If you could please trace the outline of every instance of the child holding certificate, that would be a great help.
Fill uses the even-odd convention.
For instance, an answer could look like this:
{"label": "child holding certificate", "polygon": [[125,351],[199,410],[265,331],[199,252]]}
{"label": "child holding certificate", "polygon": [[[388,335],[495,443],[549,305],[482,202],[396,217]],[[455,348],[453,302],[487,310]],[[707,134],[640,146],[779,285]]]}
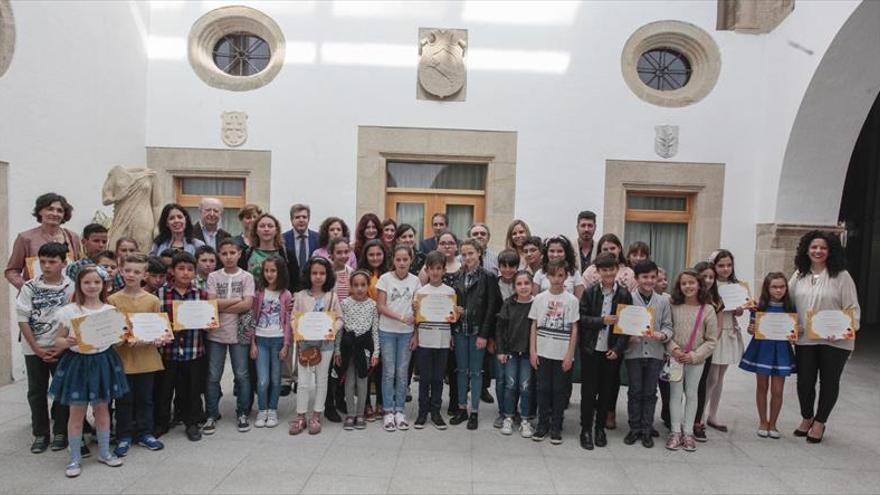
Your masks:
{"label": "child holding certificate", "polygon": [[536,370],[539,420],[537,428],[532,437],[533,441],[543,441],[549,433],[552,443],[557,445],[562,443],[563,414],[568,400],[571,382],[571,372],[578,335],[578,299],[564,289],[564,283],[568,275],[568,269],[564,261],[556,260],[546,264],[545,273],[551,288],[536,295],[527,317],[531,320],[530,343],[530,361],[532,368]]}
{"label": "child holding certificate", "polygon": [[50,445],[50,417],[52,418],[54,435],[51,445],[53,451],[60,451],[67,447],[67,429],[68,407],[55,400],[50,409],[47,400],[47,392],[63,350],[55,346],[55,338],[58,331],[58,320],[55,315],[67,304],[74,292],[74,282],[64,275],[68,249],[62,243],[51,242],[41,245],[37,253],[42,274],[24,283],[16,300],[16,307],[28,381],[27,395],[31,413],[32,431],[34,438],[31,448],[33,454],[43,453]]}
{"label": "child holding certificate", "polygon": [[627,344],[627,336],[613,333],[613,328],[617,321],[617,308],[619,304],[632,305],[632,297],[627,287],[616,280],[619,268],[619,259],[611,253],[600,253],[594,263],[601,280],[585,291],[580,301],[580,323],[579,321],[581,372],[581,423],[580,444],[583,449],[592,450],[594,445],[602,448],[608,444],[605,432],[607,416],[613,406],[614,393],[619,378],[620,358],[623,354]]}
{"label": "child holding certificate", "polygon": [[223,267],[208,274],[206,285],[208,298],[217,301],[219,316],[219,328],[206,334],[206,345],[208,372],[206,396],[207,420],[202,429],[203,434],[210,435],[216,431],[216,422],[219,417],[219,403],[221,392],[221,382],[228,352],[232,368],[237,399],[236,404],[237,429],[240,433],[250,431],[248,416],[252,406],[253,398],[249,368],[250,335],[239,335],[239,330],[241,314],[249,312],[252,308],[255,290],[254,277],[247,271],[238,266],[241,253],[241,246],[229,236],[218,243],[219,256]]}
{"label": "child holding certificate", "polygon": [[451,332],[451,325],[457,318],[454,308],[456,292],[453,288],[443,283],[443,279],[446,269],[446,257],[440,251],[431,251],[426,257],[423,271],[427,277],[427,283],[416,291],[415,311],[417,315],[425,315],[427,308],[428,300],[434,298],[444,302],[448,301],[451,312],[446,314],[442,320],[436,318],[444,315],[428,315],[417,324],[414,338],[418,344],[416,351],[417,366],[420,371],[418,413],[414,426],[417,430],[425,427],[429,413],[433,424],[437,429],[444,430],[447,426],[440,413],[442,401],[443,380],[447,366]]}
{"label": "child holding certificate", "polygon": [[[172,398],[175,398],[175,413],[180,414],[185,427],[186,436],[191,441],[200,441],[202,436],[198,423],[202,413],[201,393],[204,388],[205,376],[203,369],[205,362],[204,328],[191,328],[175,331],[173,340],[161,348],[164,370],[157,373],[155,386],[156,415],[156,435],[160,436],[168,431],[171,421],[171,412]],[[196,273],[196,260],[192,255],[184,251],[177,253],[173,256],[170,269],[172,273],[171,281],[158,289],[157,294],[160,301],[160,310],[168,315],[170,321],[174,324],[174,302],[208,300],[207,293],[194,287],[193,283]]]}
{"label": "child holding certificate", "polygon": [[412,338],[414,318],[412,305],[416,292],[421,286],[417,277],[410,273],[413,256],[412,248],[407,245],[398,244],[392,252],[393,270],[381,276],[377,285],[378,294],[377,307],[380,316],[379,327],[379,337],[382,359],[382,388],[385,413],[382,426],[386,431],[405,430],[409,428],[404,412],[409,362],[415,342]]}
{"label": "child holding certificate", "polygon": [[85,414],[89,405],[93,405],[99,450],[98,461],[112,467],[122,466],[122,460],[110,451],[110,427],[109,402],[124,396],[129,390],[122,362],[112,346],[95,349],[90,354],[82,353],[72,323],[75,318],[113,310],[113,306],[106,304],[106,294],[111,281],[103,279],[104,271],[93,265],[84,265],[77,273],[73,302],[60,310],[58,316],[60,324],[56,340],[56,347],[71,350],[62,356],[48,394],[70,408],[67,430],[70,453],[70,461],[65,470],[66,477],[78,477],[81,472],[82,431]]}
{"label": "child holding certificate", "polygon": [[623,442],[630,446],[640,439],[644,447],[651,448],[654,444],[653,437],[659,435],[653,427],[653,423],[657,397],[656,391],[665,357],[665,343],[671,338],[673,331],[670,305],[668,296],[654,292],[659,269],[653,261],[643,261],[633,267],[638,287],[631,293],[633,305],[653,309],[653,332],[647,336],[630,336],[624,356],[629,381],[628,386],[628,413],[630,430]]}
{"label": "child holding certificate", "polygon": [[[738,320],[750,304],[745,302],[739,306],[733,308],[725,307],[723,312],[719,313],[719,320],[720,330],[717,344],[712,357],[712,361],[706,383],[706,392],[708,404],[708,412],[706,420],[706,425],[722,432],[728,431],[728,427],[717,419],[725,374],[729,365],[736,365],[739,361],[743,354],[743,341]],[[716,284],[719,288],[729,284],[740,284],[735,274],[733,254],[729,250],[719,249],[712,258],[717,276]]]}
{"label": "child holding certificate", "polygon": [[[457,370],[457,386],[459,410],[450,420],[450,424],[455,425],[467,421],[467,429],[474,430],[478,428],[478,412],[481,396],[483,377],[483,360],[488,339],[493,336],[495,316],[498,310],[500,299],[499,291],[496,277],[485,270],[482,265],[483,245],[473,239],[467,239],[460,247],[462,266],[454,285],[460,307],[460,316],[453,336]],[[469,416],[467,396],[469,383],[471,392]]]}
{"label": "child holding certificate", "polygon": [[[757,382],[756,399],[759,418],[759,427],[756,434],[760,437],[777,439],[781,437],[776,424],[782,406],[785,377],[795,371],[795,357],[790,342],[777,340],[761,340],[752,338],[738,366],[744,370],[755,373]],[[796,308],[789,295],[787,277],[781,272],[768,273],[763,282],[761,293],[756,312],[777,313],[796,313]],[[752,309],[748,333],[754,336],[756,311]],[[768,385],[771,396],[768,416],[767,399]]]}
{"label": "child holding certificate", "polygon": [[[129,393],[116,401],[115,415],[118,444],[114,452],[118,457],[125,457],[133,442],[152,450],[161,450],[164,446],[154,435],[154,381],[156,372],[163,370],[162,360],[157,348],[165,343],[164,339],[153,342],[141,342],[132,337],[129,342],[116,345],[116,350],[123,364],[129,388]],[[142,288],[141,284],[145,276],[147,267],[147,257],[142,254],[132,254],[123,259],[120,271],[123,277],[124,285],[122,289],[109,297],[107,301],[123,313],[158,313],[160,309],[159,299]]]}
{"label": "child holding certificate", "polygon": [[667,344],[667,351],[676,366],[681,365],[681,372],[677,380],[670,380],[670,396],[671,434],[665,446],[670,450],[678,450],[695,451],[694,422],[697,415],[697,390],[706,360],[711,356],[717,338],[718,326],[711,299],[697,271],[686,268],[676,277],[671,296],[673,335]]}
{"label": "child holding certificate", "polygon": [[[296,435],[308,428],[309,434],[317,434],[322,431],[321,416],[325,409],[328,375],[334,352],[335,339],[322,339],[318,340],[302,340],[297,343],[298,350],[296,358],[299,381],[296,405],[297,417],[290,422],[289,434]],[[324,312],[333,312],[336,316],[333,329],[334,333],[339,332],[342,327],[341,311],[339,299],[333,291],[335,283],[335,274],[329,261],[321,257],[312,257],[307,263],[303,272],[305,277],[304,288],[295,294],[293,309],[295,313]],[[306,426],[306,415],[311,407],[312,413]]]}
{"label": "child holding certificate", "polygon": [[[520,433],[523,438],[532,438],[534,431],[529,419],[532,405],[531,385],[534,373],[529,362],[530,321],[528,317],[532,304],[532,276],[527,270],[520,270],[511,278],[515,293],[505,300],[498,314],[496,324],[496,357],[504,373],[496,378],[505,388],[500,408],[504,417],[501,429],[502,434],[511,435],[514,429],[517,399],[519,399]],[[499,269],[503,278],[506,270],[504,260],[505,252],[519,258],[514,250],[504,250],[499,255]]]}
{"label": "child holding certificate", "polygon": [[289,284],[287,265],[282,257],[272,256],[262,261],[259,282],[259,288],[256,292],[252,309],[255,327],[250,346],[250,358],[256,360],[258,414],[254,424],[257,428],[268,427],[272,428],[278,425],[278,404],[281,388],[281,373],[282,363],[288,355],[291,341],[291,318],[293,297],[287,289]]}
{"label": "child holding certificate", "polygon": [[368,370],[378,365],[379,351],[378,322],[379,318],[375,302],[367,296],[370,279],[370,273],[357,269],[349,278],[351,292],[349,297],[342,301],[341,305],[344,330],[337,333],[336,344],[336,364],[344,371],[345,387],[345,398],[347,414],[343,424],[344,430],[366,429],[366,422],[363,414],[369,391],[367,385]]}

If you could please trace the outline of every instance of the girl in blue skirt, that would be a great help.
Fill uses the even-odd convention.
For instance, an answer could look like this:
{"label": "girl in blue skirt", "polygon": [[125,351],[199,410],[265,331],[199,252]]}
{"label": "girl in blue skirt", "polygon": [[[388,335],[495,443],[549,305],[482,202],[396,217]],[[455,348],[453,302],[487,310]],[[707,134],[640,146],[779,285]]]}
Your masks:
{"label": "girl in blue skirt", "polygon": [[109,402],[128,393],[128,384],[120,358],[112,347],[81,349],[73,332],[71,320],[77,317],[114,309],[112,305],[106,304],[109,281],[104,271],[93,265],[86,265],[77,275],[73,302],[63,307],[58,314],[60,325],[55,344],[62,349],[68,349],[73,352],[65,352],[58,365],[49,392],[53,398],[70,407],[68,426],[70,457],[65,473],[69,477],[77,477],[81,472],[81,452],[83,419],[89,404],[93,405],[99,448],[98,461],[112,467],[122,466],[122,461],[111,452],[109,439],[110,429]]}
{"label": "girl in blue skirt", "polygon": [[[756,400],[760,424],[756,434],[762,438],[780,439],[780,434],[775,423],[782,407],[785,377],[795,372],[795,362],[791,343],[786,341],[758,340],[753,337],[742,357],[739,365],[741,369],[755,373],[757,381]],[[765,277],[757,310],[752,310],[748,333],[753,336],[756,312],[782,313],[796,313],[796,308],[789,296],[787,279],[783,273],[773,271]],[[768,384],[771,397],[768,417],[767,398]]]}

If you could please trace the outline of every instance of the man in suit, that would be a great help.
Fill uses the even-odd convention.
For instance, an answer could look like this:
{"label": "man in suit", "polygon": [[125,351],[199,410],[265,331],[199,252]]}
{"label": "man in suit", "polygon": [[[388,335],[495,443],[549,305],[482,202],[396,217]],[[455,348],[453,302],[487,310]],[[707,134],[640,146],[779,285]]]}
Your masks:
{"label": "man in suit", "polygon": [[448,229],[448,218],[446,214],[442,212],[436,212],[432,217],[432,237],[424,239],[420,244],[419,249],[422,253],[428,253],[437,249],[437,244],[439,236]]}
{"label": "man in suit", "polygon": [[[302,272],[309,258],[318,247],[318,232],[309,229],[310,215],[310,206],[298,203],[292,205],[290,209],[290,220],[293,228],[283,233],[283,238],[290,266],[290,289],[292,293],[302,289]],[[292,353],[288,353],[288,358],[282,362],[282,379],[281,396],[287,396],[291,393],[294,381],[294,369]]]}
{"label": "man in suit", "polygon": [[194,237],[202,241],[207,245],[216,250],[218,244],[222,240],[231,236],[231,234],[220,228],[219,225],[223,212],[223,204],[220,199],[212,197],[203,197],[199,204],[200,219],[194,226],[193,231]]}

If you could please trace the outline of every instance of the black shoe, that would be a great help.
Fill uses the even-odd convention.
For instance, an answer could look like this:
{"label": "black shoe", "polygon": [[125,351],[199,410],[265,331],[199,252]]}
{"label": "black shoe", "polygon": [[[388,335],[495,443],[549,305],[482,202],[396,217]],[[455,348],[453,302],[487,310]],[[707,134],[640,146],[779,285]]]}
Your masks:
{"label": "black shoe", "polygon": [[431,413],[431,420],[435,427],[439,430],[443,430],[447,429],[447,425],[439,412]]}
{"label": "black shoe", "polygon": [[589,431],[587,430],[582,430],[579,437],[581,447],[586,450],[593,450],[594,446],[593,439]]}
{"label": "black shoe", "polygon": [[630,430],[623,440],[626,445],[633,445],[642,436],[640,432],[634,430]]}
{"label": "black shoe", "polygon": [[87,458],[91,456],[91,452],[87,445],[86,446],[85,441],[81,446],[80,450],[81,452],[81,458]]}
{"label": "black shoe", "polygon": [[699,424],[694,424],[693,429],[693,433],[694,439],[698,442],[707,442],[707,437],[705,427],[705,425]]}
{"label": "black shoe", "polygon": [[468,419],[466,427],[469,430],[476,430],[478,427],[478,413],[471,413]]}
{"label": "black shoe", "polygon": [[656,438],[658,438],[660,435],[659,430],[658,432],[655,428],[651,427],[651,432],[650,436]]}
{"label": "black shoe", "polygon": [[46,451],[49,447],[49,437],[44,435],[35,437],[30,449],[31,453],[36,454],[42,453]]}
{"label": "black shoe", "polygon": [[494,399],[487,389],[483,389],[480,397],[481,401],[490,404],[495,402]]}
{"label": "black shoe", "polygon": [[559,445],[563,443],[562,434],[561,436],[561,431],[557,430],[554,430],[550,432],[550,438],[551,444],[555,445]]}
{"label": "black shoe", "polygon": [[51,446],[51,451],[60,451],[66,449],[68,445],[67,435],[63,434],[55,434]]}
{"label": "black shoe", "polygon": [[338,413],[335,408],[331,409],[327,409],[324,411],[324,415],[329,422],[338,423],[342,422],[342,419]]}
{"label": "black shoe", "polygon": [[604,428],[596,428],[594,432],[594,442],[595,446],[600,447],[605,447],[607,444],[607,440]]}
{"label": "black shoe", "polygon": [[652,448],[654,445],[654,441],[652,435],[642,435],[642,445],[646,448]]}
{"label": "black shoe", "polygon": [[427,413],[419,413],[416,420],[414,424],[414,428],[417,429],[422,429],[424,428],[426,423],[427,423]]}
{"label": "black shoe", "polygon": [[452,425],[457,425],[462,423],[468,420],[468,415],[466,411],[462,410],[458,410],[455,414],[450,417],[449,423]]}
{"label": "black shoe", "polygon": [[193,424],[186,427],[186,435],[189,441],[199,441],[202,439],[202,435],[201,431],[197,425]]}
{"label": "black shoe", "polygon": [[537,428],[532,437],[532,440],[538,442],[542,441],[546,438],[549,433],[549,426],[545,425],[541,425],[539,424]]}
{"label": "black shoe", "polygon": [[280,396],[285,397],[290,395],[292,391],[292,387],[289,385],[283,385],[280,390]]}

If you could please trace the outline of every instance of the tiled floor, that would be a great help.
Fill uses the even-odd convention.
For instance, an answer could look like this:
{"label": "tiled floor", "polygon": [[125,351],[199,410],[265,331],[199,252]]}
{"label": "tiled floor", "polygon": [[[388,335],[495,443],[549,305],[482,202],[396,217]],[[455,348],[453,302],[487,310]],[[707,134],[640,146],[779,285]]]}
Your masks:
{"label": "tiled floor", "polygon": [[[609,433],[609,447],[588,452],[577,446],[577,405],[568,411],[563,446],[502,436],[490,426],[496,405],[485,405],[479,431],[470,433],[462,425],[443,432],[429,428],[419,431],[387,433],[375,422],[365,431],[345,432],[339,425],[326,424],[322,435],[289,437],[284,426],[238,434],[230,420],[221,421],[217,433],[197,443],[187,442],[180,427],[163,438],[167,449],[151,453],[135,446],[120,469],[112,469],[86,459],[82,476],[74,481],[63,478],[67,452],[30,454],[29,418],[23,381],[0,389],[0,493],[267,493],[636,493],[876,493],[880,488],[880,472],[875,468],[880,451],[880,429],[876,428],[880,407],[880,345],[862,345],[846,368],[840,399],[822,445],[809,445],[789,434],[799,419],[794,379],[788,380],[781,425],[785,437],[778,441],[756,438],[752,375],[732,369],[725,384],[722,419],[732,427],[729,434],[709,433],[710,440],[695,453],[667,452],[660,443],[653,449],[623,445],[625,430],[624,388],[618,405],[619,429]],[[281,416],[292,415],[293,400],[283,398]],[[221,407],[225,418],[232,418],[230,392]]]}

